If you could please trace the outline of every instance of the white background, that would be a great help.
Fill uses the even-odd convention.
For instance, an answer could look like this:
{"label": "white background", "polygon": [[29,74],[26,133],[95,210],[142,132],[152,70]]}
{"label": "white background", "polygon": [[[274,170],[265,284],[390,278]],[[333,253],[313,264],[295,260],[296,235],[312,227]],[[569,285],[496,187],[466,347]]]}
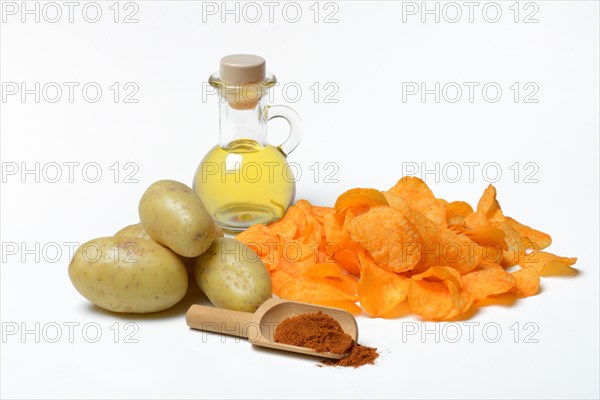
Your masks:
{"label": "white background", "polygon": [[[240,16],[223,15],[222,3],[178,2],[144,1],[119,5],[118,23],[111,2],[100,2],[102,16],[96,24],[84,20],[81,1],[69,23],[68,7],[59,2],[63,18],[52,24],[56,10],[40,4],[40,21],[13,9],[4,2],[1,31],[1,155],[2,165],[1,218],[2,261],[1,274],[1,394],[3,398],[48,398],[343,397],[347,398],[444,397],[555,397],[598,398],[598,257],[599,7],[595,1],[540,1],[517,4],[517,23],[513,1],[496,3],[503,14],[494,24],[496,6],[480,1],[469,22],[469,8],[458,1],[462,16],[455,24],[456,7],[439,3],[440,17],[410,13],[419,3],[354,1],[318,5],[317,23],[313,3],[301,3],[301,19],[294,24],[295,12],[280,2],[270,23],[267,5],[258,2],[263,18],[252,24],[256,11],[239,3]],[[359,186],[387,189],[411,166],[433,169],[439,161],[441,176],[424,176],[438,197],[475,203],[486,185],[495,179],[498,165],[502,175],[496,184],[505,213],[553,235],[552,253],[578,257],[579,276],[570,278],[543,278],[541,293],[510,306],[487,307],[455,325],[424,324],[413,315],[391,320],[358,317],[361,343],[381,349],[377,365],[356,369],[316,368],[316,360],[252,348],[247,342],[201,334],[187,329],[183,315],[190,304],[204,301],[196,290],[171,311],[145,316],[110,314],[91,305],[74,290],[67,276],[69,244],[111,234],[137,219],[137,199],[155,179],[175,179],[190,184],[197,164],[218,138],[217,99],[210,95],[203,99],[203,85],[223,55],[241,52],[261,54],[281,82],[273,102],[290,104],[302,115],[305,129],[301,144],[289,159],[302,167],[296,196],[327,206],[345,189]],[[56,92],[41,93],[39,104],[32,95],[7,94],[23,82],[31,89],[38,82],[78,82],[72,104],[65,85],[60,100],[50,103]],[[442,93],[437,103],[432,95],[403,97],[411,82],[432,88],[454,82],[463,88],[461,100],[451,103],[457,92]],[[81,87],[91,81],[103,88],[99,102],[91,103],[82,96]],[[122,102],[127,82],[137,85],[136,103]],[[480,89],[489,82],[503,90],[497,103],[491,88],[486,99]],[[271,126],[273,143],[284,137],[285,123]],[[82,174],[83,165],[98,164],[103,177],[95,184],[93,167]],[[331,182],[324,178],[328,161],[339,167]],[[70,183],[66,162],[80,163]],[[39,161],[40,176],[21,174],[23,168],[34,168]],[[110,87],[117,81],[122,94],[116,104]],[[471,102],[464,81],[478,84]],[[471,180],[463,163],[478,162]],[[453,162],[463,166],[461,179],[454,183],[455,171]],[[124,23],[122,18],[134,11],[138,23]],[[54,162],[61,165],[62,178],[52,184],[56,171]],[[100,327],[102,337],[94,344],[95,327]],[[525,103],[524,96],[538,88],[536,94]],[[86,18],[94,19],[94,10],[88,7]],[[520,97],[515,98],[514,82],[520,87]],[[71,338],[67,324],[77,324]],[[57,323],[62,334],[54,344]],[[451,344],[458,328],[463,336]],[[422,336],[424,329],[441,331]]]}

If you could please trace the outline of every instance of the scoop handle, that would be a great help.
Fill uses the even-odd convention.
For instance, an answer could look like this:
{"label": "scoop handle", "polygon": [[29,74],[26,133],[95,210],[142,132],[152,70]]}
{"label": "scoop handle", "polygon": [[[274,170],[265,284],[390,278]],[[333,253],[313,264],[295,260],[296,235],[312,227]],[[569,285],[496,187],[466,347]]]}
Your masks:
{"label": "scoop handle", "polygon": [[243,312],[224,309],[210,306],[192,305],[188,310],[186,314],[186,321],[189,327],[200,330],[246,338],[256,335],[257,330],[259,330],[259,324],[254,313]]}

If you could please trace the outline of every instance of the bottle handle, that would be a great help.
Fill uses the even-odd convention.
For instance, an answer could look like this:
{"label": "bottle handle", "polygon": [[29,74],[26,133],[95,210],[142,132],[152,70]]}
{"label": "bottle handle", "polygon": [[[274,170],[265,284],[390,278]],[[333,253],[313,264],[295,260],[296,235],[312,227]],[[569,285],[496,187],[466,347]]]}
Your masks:
{"label": "bottle handle", "polygon": [[297,112],[288,106],[280,105],[269,105],[267,109],[267,121],[277,118],[282,118],[286,120],[290,127],[290,132],[287,139],[277,147],[287,156],[298,146],[301,138],[301,119]]}

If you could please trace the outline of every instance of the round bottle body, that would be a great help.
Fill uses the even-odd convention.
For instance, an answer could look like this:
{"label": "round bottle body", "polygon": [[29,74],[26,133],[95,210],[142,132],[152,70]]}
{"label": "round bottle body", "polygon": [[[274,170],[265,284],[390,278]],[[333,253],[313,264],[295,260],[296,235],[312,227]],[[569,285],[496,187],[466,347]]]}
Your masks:
{"label": "round bottle body", "polygon": [[242,231],[254,224],[266,224],[281,218],[294,199],[295,191],[295,177],[284,155],[278,148],[271,145],[264,146],[255,141],[247,139],[239,139],[223,147],[218,145],[209,151],[200,164],[194,178],[194,189],[217,224],[227,231],[234,232]]}

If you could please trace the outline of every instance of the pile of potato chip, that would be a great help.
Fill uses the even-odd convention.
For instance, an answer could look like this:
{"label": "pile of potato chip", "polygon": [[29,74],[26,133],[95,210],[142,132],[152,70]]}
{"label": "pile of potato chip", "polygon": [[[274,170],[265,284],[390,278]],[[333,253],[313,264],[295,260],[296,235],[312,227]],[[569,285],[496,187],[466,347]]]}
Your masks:
{"label": "pile of potato chip", "polygon": [[496,189],[491,185],[485,190],[475,210],[467,203],[460,201],[450,202],[437,198],[423,181],[415,177],[404,177],[386,193],[373,189],[352,189],[339,196],[334,208],[313,206],[304,199],[291,206],[282,219],[267,226],[256,224],[236,237],[256,252],[270,271],[274,293],[281,298],[343,308],[356,314],[363,309],[372,316],[390,317],[407,302],[411,311],[429,320],[448,320],[467,312],[475,305],[481,305],[484,299],[506,293],[521,297],[531,296],[538,292],[541,276],[556,274],[572,274],[576,258],[559,257],[541,250],[552,244],[550,236],[520,223],[504,215],[496,198]]}

